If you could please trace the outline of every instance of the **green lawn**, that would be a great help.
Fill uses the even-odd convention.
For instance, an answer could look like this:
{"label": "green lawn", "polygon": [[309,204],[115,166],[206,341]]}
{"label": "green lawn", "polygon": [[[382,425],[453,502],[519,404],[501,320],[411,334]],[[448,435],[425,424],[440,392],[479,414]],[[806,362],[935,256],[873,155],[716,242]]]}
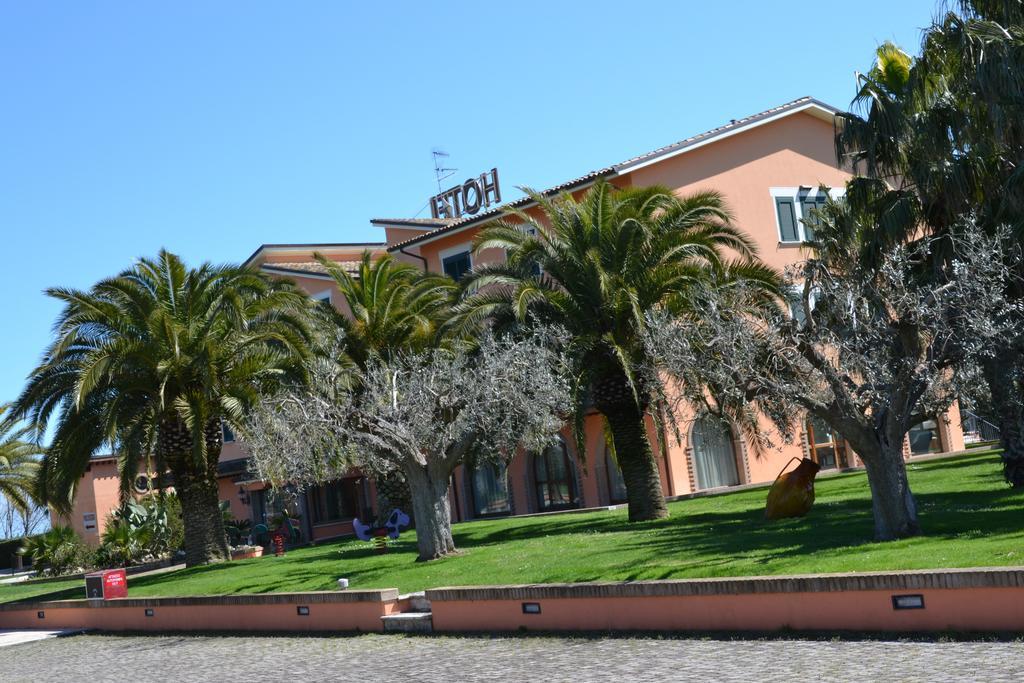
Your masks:
{"label": "green lawn", "polygon": [[[450,585],[650,579],[1004,565],[1024,565],[1024,491],[1010,490],[1002,480],[998,457],[992,451],[909,465],[911,485],[916,495],[925,536],[888,543],[874,543],[867,483],[863,472],[821,478],[817,484],[817,503],[806,518],[768,523],[762,518],[766,487],[670,503],[670,519],[630,525],[623,510],[528,518],[508,518],[455,525],[455,539],[462,555],[431,563],[416,563],[414,533],[406,533],[388,555],[377,555],[365,543],[353,540],[290,551],[284,558],[268,557],[129,579],[131,597],[323,590],[334,588],[337,577],[349,577],[352,588],[397,587],[403,592]],[[80,579],[53,583],[0,586],[0,602],[44,597],[54,599],[79,597],[83,592]]]}

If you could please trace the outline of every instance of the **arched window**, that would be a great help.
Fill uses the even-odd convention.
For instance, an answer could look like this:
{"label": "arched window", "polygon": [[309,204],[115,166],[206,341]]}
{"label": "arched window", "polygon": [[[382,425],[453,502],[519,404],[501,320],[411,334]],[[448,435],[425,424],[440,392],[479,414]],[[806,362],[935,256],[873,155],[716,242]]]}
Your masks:
{"label": "arched window", "polygon": [[549,447],[534,457],[534,477],[538,507],[542,511],[565,509],[575,507],[574,494],[574,486],[571,467],[564,442],[560,441],[556,444]]}
{"label": "arched window", "polygon": [[471,490],[474,513],[476,517],[510,514],[511,508],[506,465],[502,463],[483,463],[474,467],[471,473]]}
{"label": "arched window", "polygon": [[693,466],[696,486],[698,490],[736,485],[740,482],[731,431],[725,422],[713,416],[706,415],[695,422],[692,430],[691,441],[693,456]]}
{"label": "arched window", "polygon": [[607,484],[608,488],[609,502],[614,504],[626,502],[628,497],[621,469],[618,464],[612,457],[608,449],[606,447],[605,456],[605,468],[607,476]]}

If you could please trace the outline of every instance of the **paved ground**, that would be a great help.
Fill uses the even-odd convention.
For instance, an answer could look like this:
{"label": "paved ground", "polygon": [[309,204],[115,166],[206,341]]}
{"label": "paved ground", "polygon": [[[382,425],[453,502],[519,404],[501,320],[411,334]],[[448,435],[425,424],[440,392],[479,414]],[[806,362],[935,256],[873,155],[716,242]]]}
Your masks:
{"label": "paved ground", "polygon": [[808,681],[1020,681],[1024,676],[1024,645],[1020,642],[931,642],[655,639],[487,638],[416,637],[370,635],[354,637],[227,637],[85,635],[46,640],[5,648],[0,656],[0,681],[88,681],[267,681],[288,680],[300,682],[350,680],[399,682],[409,680],[454,683],[469,680],[505,681],[754,681],[758,683]]}

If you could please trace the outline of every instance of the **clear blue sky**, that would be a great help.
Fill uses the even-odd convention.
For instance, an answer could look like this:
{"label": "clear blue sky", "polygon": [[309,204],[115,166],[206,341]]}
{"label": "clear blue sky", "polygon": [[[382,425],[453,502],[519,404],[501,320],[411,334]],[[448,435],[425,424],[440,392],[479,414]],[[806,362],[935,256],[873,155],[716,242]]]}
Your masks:
{"label": "clear blue sky", "polygon": [[806,94],[844,108],[854,92],[854,71],[870,68],[874,46],[889,38],[914,51],[936,7],[934,0],[863,0],[857,3],[751,2],[527,2],[177,2],[169,3],[105,2],[7,2],[0,4],[0,227],[4,257],[0,272],[5,328],[0,334],[0,401],[15,397],[48,340],[57,307],[40,292],[49,285],[85,287],[166,246],[191,261],[243,261],[260,243],[381,240],[369,218],[415,215],[435,190],[430,150],[443,147],[463,178],[497,165],[509,199],[516,184],[542,188]]}

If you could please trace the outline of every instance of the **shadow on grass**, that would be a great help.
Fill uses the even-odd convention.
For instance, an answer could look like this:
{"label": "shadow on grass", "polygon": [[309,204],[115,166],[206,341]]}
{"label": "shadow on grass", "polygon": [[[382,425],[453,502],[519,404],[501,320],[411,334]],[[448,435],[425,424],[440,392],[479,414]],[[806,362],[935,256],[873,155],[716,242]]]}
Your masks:
{"label": "shadow on grass", "polygon": [[[136,594],[163,593],[161,587],[182,583],[179,594],[228,593],[261,593],[294,590],[331,590],[336,577],[348,577],[354,586],[410,585],[436,586],[470,582],[512,582],[630,580],[759,573],[778,573],[792,566],[815,565],[815,557],[828,559],[849,549],[851,556],[874,548],[887,553],[932,540],[942,540],[952,554],[966,541],[982,535],[1005,536],[1024,532],[1024,493],[1003,485],[997,456],[969,456],[958,459],[912,463],[909,467],[925,535],[887,545],[874,543],[870,496],[862,471],[824,478],[818,482],[818,502],[806,517],[770,522],[762,516],[767,489],[761,488],[670,503],[671,518],[641,523],[629,523],[623,510],[528,518],[510,518],[458,524],[453,528],[456,544],[465,554],[428,563],[416,563],[415,534],[406,535],[383,556],[365,544],[348,539],[290,551],[282,558],[271,557],[185,569],[178,572],[133,578],[130,583]],[[20,602],[82,597],[77,587],[24,599]],[[969,548],[964,555],[972,562],[989,556]],[[919,567],[927,551],[906,551]]]}

